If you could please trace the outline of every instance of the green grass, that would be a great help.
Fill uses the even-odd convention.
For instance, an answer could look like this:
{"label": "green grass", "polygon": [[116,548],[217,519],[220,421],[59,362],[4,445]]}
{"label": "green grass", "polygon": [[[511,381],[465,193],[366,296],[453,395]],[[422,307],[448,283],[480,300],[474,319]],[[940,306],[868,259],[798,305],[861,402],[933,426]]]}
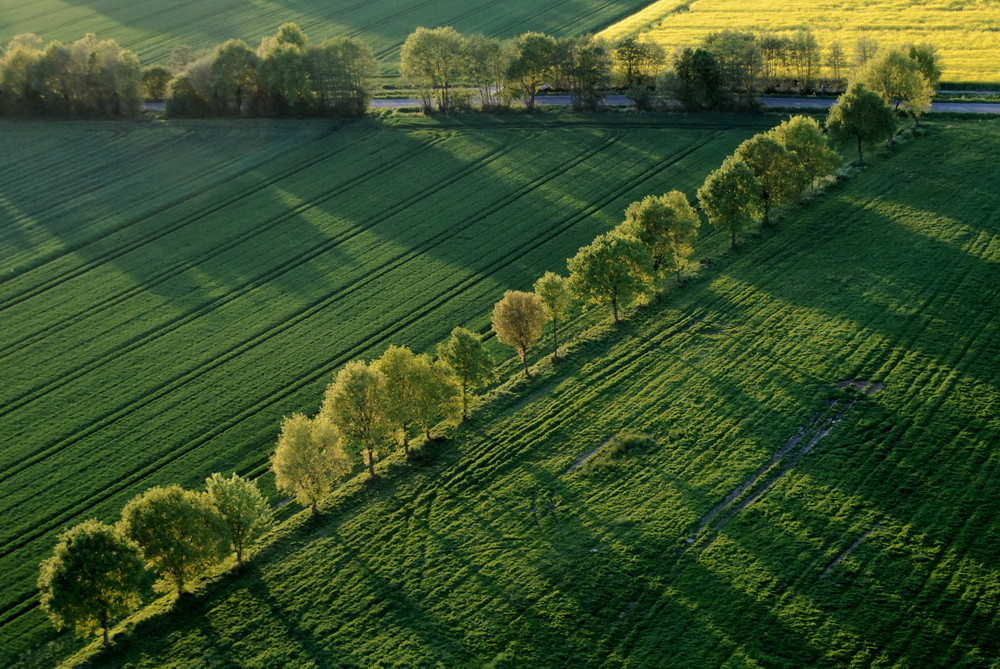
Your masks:
{"label": "green grass", "polygon": [[[996,667],[1000,652],[998,483],[1000,433],[997,310],[1000,287],[1000,222],[994,206],[1000,175],[992,169],[1000,123],[945,122],[807,204],[735,254],[720,257],[681,291],[669,293],[618,328],[602,326],[575,340],[567,359],[554,369],[544,362],[536,379],[505,384],[472,422],[448,440],[426,446],[417,465],[386,463],[379,484],[347,483],[317,521],[299,513],[244,575],[223,579],[120,640],[96,666],[433,666],[716,667]],[[620,433],[641,433],[657,440],[645,454],[586,476],[571,469],[582,457]],[[718,249],[718,233],[702,241]]]}
{"label": "green grass", "polygon": [[341,35],[358,36],[371,46],[381,62],[384,73],[395,74],[400,48],[405,38],[419,26],[430,27],[449,25],[464,33],[480,32],[506,38],[528,31],[543,31],[562,36],[596,32],[645,5],[640,0],[559,0],[542,4],[528,0],[447,2],[392,0],[361,2],[354,0],[205,0],[165,3],[152,0],[99,0],[84,3],[61,0],[10,0],[0,5],[0,43],[5,44],[17,33],[34,32],[45,40],[58,39],[68,43],[91,31],[104,39],[113,39],[138,54],[143,64],[157,63],[165,64],[172,48],[183,43],[197,50],[210,49],[231,38],[241,38],[255,46],[263,35],[273,34],[282,22],[296,21],[314,42]]}
{"label": "green grass", "polygon": [[88,517],[112,520],[127,500],[153,484],[197,485],[212,471],[263,473],[283,414],[315,411],[333,371],[349,359],[379,354],[391,342],[429,351],[456,323],[486,331],[488,307],[508,288],[526,289],[546,269],[564,269],[563,259],[619,221],[626,204],[647,194],[681,186],[689,191],[743,139],[778,120],[771,118],[642,116],[616,113],[582,115],[554,112],[534,117],[515,115],[429,119],[413,114],[385,115],[342,126],[325,122],[52,123],[6,122],[0,125],[10,158],[2,169],[4,225],[0,230],[0,309],[2,313],[0,427],[5,446],[0,455],[0,664],[51,635],[33,593],[38,561],[51,551],[57,531]]}

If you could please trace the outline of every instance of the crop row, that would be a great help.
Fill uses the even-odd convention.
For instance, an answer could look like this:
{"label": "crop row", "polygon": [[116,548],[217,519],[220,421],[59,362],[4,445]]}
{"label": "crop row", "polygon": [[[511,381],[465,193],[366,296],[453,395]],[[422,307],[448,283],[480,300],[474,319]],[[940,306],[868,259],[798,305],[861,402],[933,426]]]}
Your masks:
{"label": "crop row", "polygon": [[[348,484],[321,521],[309,523],[260,557],[253,573],[227,581],[109,658],[142,666],[194,658],[240,663],[477,664],[504,659],[518,665],[629,666],[720,666],[728,663],[794,667],[887,664],[986,667],[998,651],[996,540],[997,435],[997,314],[988,307],[998,296],[996,219],[988,208],[995,178],[977,176],[991,159],[979,127],[951,126],[813,201],[760,242],[715,263],[684,290],[654,302],[608,336],[582,341],[558,368],[509,386],[451,440],[427,446],[422,460],[397,472],[389,462],[383,483],[362,488]],[[829,432],[789,468],[755,501],[731,515],[707,550],[685,541],[726,495],[748,480],[796,435],[820,425]],[[571,469],[580,458],[620,432],[643,432],[656,438],[658,447],[595,475]],[[947,185],[968,178],[979,185],[959,208],[949,201]],[[962,147],[961,158],[933,160],[945,145]]]}

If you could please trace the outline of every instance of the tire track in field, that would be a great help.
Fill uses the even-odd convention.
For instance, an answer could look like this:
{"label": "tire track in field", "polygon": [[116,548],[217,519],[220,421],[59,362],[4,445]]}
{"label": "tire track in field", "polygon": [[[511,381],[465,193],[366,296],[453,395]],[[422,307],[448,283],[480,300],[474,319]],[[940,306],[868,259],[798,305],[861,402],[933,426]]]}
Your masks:
{"label": "tire track in field", "polygon": [[[45,519],[46,528],[37,527],[28,535],[22,535],[19,540],[6,543],[0,551],[0,560],[56,529],[63,524],[131,487],[150,475],[191,452],[268,407],[328,374],[329,370],[352,359],[365,350],[384,342],[394,335],[421,319],[430,315],[432,311],[470,288],[488,279],[492,272],[533,249],[539,239],[548,241],[601,207],[592,205],[585,211],[547,233],[542,233],[526,244],[494,262],[479,276],[470,276],[444,293],[425,300],[418,310],[388,327],[317,366],[311,374],[270,393],[233,417],[194,440],[136,471],[121,476],[111,482],[101,491]],[[546,184],[552,176],[568,170],[585,161],[620,140],[620,136],[612,136],[593,149],[567,163],[559,165],[515,193],[506,196],[500,204],[494,204],[462,226],[458,231],[468,228],[500,210],[510,202]],[[29,593],[19,599],[20,604],[0,609],[0,614],[9,622],[33,609],[34,605],[28,606],[18,615],[10,612],[33,595]],[[325,303],[343,298],[344,293],[338,293],[322,301],[296,319],[296,324],[325,307]],[[143,401],[141,406],[125,407],[122,416],[149,404],[155,400]],[[438,235],[434,245],[454,234],[453,229]],[[250,349],[274,335],[268,333],[246,349]],[[653,173],[665,169],[667,165],[658,165],[651,169]],[[421,255],[425,250],[419,249],[405,255],[412,256]],[[621,191],[634,188],[636,182],[629,182]],[[207,371],[203,369],[189,375],[193,377]],[[115,421],[106,419],[100,429]],[[220,366],[222,361],[211,363],[212,368]],[[384,276],[393,267],[379,273]],[[99,430],[95,429],[82,436],[87,436]],[[699,149],[700,144],[686,153]],[[352,292],[362,286],[352,286]],[[404,264],[409,258],[396,265]]]}
{"label": "tire track in field", "polygon": [[[388,172],[427,149],[445,141],[448,137],[444,135],[437,138],[345,182],[318,198],[302,204],[275,218],[262,221],[259,225],[248,229],[220,246],[208,250],[199,256],[163,269],[143,283],[121,291],[59,322],[11,343],[0,356],[1,360],[31,345],[123,302],[191,269],[221,253],[225,252],[254,237],[271,229],[275,225],[332,200],[367,179]],[[256,285],[252,282],[239,289],[198,307],[197,312],[208,310],[214,305],[218,306],[246,293]],[[297,264],[303,264],[316,256],[315,247],[305,253],[310,256]],[[355,236],[351,234],[332,238],[338,243]],[[174,319],[184,319],[196,312],[189,312]],[[0,411],[0,417],[9,413],[4,406]],[[151,336],[153,331],[148,331],[139,337]],[[203,214],[196,218],[203,218],[209,214]]]}
{"label": "tire track in field", "polygon": [[[150,243],[241,200],[265,186],[273,185],[278,181],[289,177],[322,161],[338,152],[341,147],[337,147],[327,153],[303,163],[299,163],[276,176],[261,182],[253,183],[219,203],[211,206],[198,215],[186,220],[182,218],[174,223],[163,227],[148,235],[141,235],[139,239],[123,242],[118,247],[97,255],[76,268],[35,285],[0,302],[0,312],[45,292],[66,281],[81,275],[104,263],[111,261],[144,245]],[[122,222],[105,232],[101,237],[65,248],[40,261],[38,265],[24,269],[18,276],[22,276],[44,265],[71,255],[86,247],[99,243],[107,238],[170,210],[212,190],[221,184],[250,176],[261,168],[262,163],[257,162],[209,185],[200,193],[188,195],[160,206],[147,213]],[[268,160],[278,160],[300,149],[301,145],[297,143]]]}

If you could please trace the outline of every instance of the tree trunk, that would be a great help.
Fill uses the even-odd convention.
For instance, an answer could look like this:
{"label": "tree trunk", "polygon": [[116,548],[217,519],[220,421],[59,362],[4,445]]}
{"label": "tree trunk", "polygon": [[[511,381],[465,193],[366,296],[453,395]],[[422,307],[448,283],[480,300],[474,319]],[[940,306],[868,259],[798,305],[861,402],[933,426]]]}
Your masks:
{"label": "tree trunk", "polygon": [[242,546],[238,546],[236,549],[237,569],[241,569],[244,563],[243,560],[243,550]]}
{"label": "tree trunk", "polygon": [[862,139],[859,134],[857,137],[857,147],[859,158],[859,164],[863,165],[864,163],[863,159],[862,146]]}
{"label": "tree trunk", "polygon": [[554,344],[553,355],[553,363],[557,362],[558,356],[558,321],[553,318],[553,340]]}
{"label": "tree trunk", "polygon": [[369,473],[371,478],[376,478],[376,474],[374,468],[374,453],[372,448],[370,446],[366,447],[367,455],[367,462]]}
{"label": "tree trunk", "polygon": [[731,250],[735,250],[736,248],[736,237],[737,233],[735,228],[734,227],[731,231]]}
{"label": "tree trunk", "polygon": [[683,270],[679,269],[677,271],[677,285],[679,286],[681,285],[682,271]]}
{"label": "tree trunk", "polygon": [[429,442],[432,439],[431,434],[429,427],[430,426],[425,426],[424,431],[425,437],[425,441]]}
{"label": "tree trunk", "polygon": [[109,623],[107,611],[102,609],[100,616],[101,620],[103,639],[103,643],[104,647],[110,647],[109,630]]}
{"label": "tree trunk", "polygon": [[614,321],[616,324],[620,322],[618,307],[617,299],[612,299],[611,304],[613,313]]}
{"label": "tree trunk", "polygon": [[467,420],[469,416],[468,415],[468,398],[467,383],[463,380],[461,385],[462,399],[462,416],[463,420]]}
{"label": "tree trunk", "polygon": [[319,514],[318,507],[316,502],[313,502],[310,506],[312,516],[315,516]]}
{"label": "tree trunk", "polygon": [[521,360],[525,376],[526,379],[530,379],[530,373],[526,357],[526,350],[520,349],[518,353]]}

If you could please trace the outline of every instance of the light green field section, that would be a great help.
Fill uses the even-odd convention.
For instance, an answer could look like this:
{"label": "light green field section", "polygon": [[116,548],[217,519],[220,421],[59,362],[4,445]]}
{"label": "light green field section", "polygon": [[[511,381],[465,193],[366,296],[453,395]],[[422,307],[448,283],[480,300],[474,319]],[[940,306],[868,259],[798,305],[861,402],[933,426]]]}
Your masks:
{"label": "light green field section", "polygon": [[820,45],[824,50],[823,65],[826,66],[826,49],[833,41],[839,41],[850,61],[859,36],[871,37],[886,47],[909,43],[929,42],[939,49],[943,65],[943,82],[1000,83],[1000,9],[994,0],[898,0],[871,2],[864,0],[774,0],[751,2],[736,0],[695,0],[691,2],[676,0],[659,0],[603,31],[601,35],[613,40],[627,34],[641,34],[662,45],[671,53],[677,48],[695,46],[709,33],[720,30],[791,31],[808,28],[813,30]]}
{"label": "light green field section", "polygon": [[631,14],[647,3],[637,0],[558,0],[542,3],[525,0],[472,0],[460,2],[441,0],[189,0],[165,3],[158,0],[11,0],[0,3],[0,43],[6,44],[14,34],[32,32],[47,40],[72,41],[91,31],[104,39],[115,39],[123,46],[136,52],[144,64],[165,63],[172,48],[183,43],[197,50],[211,48],[231,38],[241,38],[255,46],[262,36],[272,34],[283,22],[296,21],[313,41],[344,35],[359,37],[372,47],[386,72],[396,72],[399,48],[407,35],[420,26],[431,27],[450,25],[464,33],[480,32],[505,38],[529,31],[543,31],[562,36],[595,32]]}
{"label": "light green field section", "polygon": [[578,115],[552,113],[537,118],[515,115],[438,121],[413,115],[336,126],[327,122],[246,123],[4,123],[0,242],[0,362],[5,372],[0,394],[0,514],[0,632],[1,664],[48,633],[33,593],[38,561],[50,551],[57,531],[91,516],[111,521],[128,499],[150,486],[175,482],[194,487],[213,471],[263,472],[283,414],[314,411],[334,369],[352,358],[378,355],[390,342],[428,351],[458,323],[486,330],[488,307],[508,288],[526,289],[544,270],[561,268],[578,247],[618,222],[628,202],[675,187],[691,190],[736,144],[776,119],[638,117],[624,114]]}

